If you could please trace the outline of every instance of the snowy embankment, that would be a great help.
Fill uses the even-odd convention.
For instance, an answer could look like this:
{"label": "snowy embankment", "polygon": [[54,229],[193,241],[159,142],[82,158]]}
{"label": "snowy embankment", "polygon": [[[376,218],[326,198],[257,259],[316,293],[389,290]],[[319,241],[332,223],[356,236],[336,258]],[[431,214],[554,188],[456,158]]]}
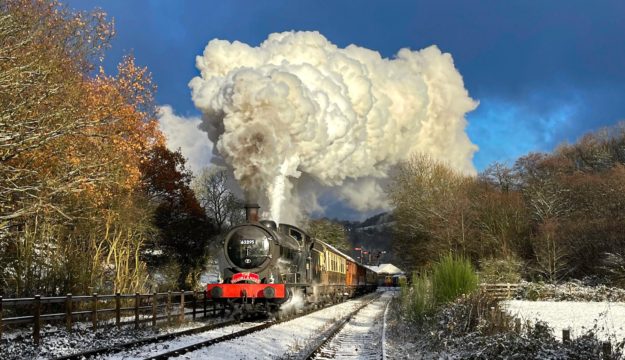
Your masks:
{"label": "snowy embankment", "polygon": [[571,337],[577,337],[592,330],[600,340],[623,340],[625,336],[625,303],[605,302],[555,301],[538,301],[511,300],[502,302],[503,306],[510,315],[520,318],[523,322],[528,321],[534,323],[538,320],[543,321],[553,328],[555,336],[561,340],[563,329],[571,328]]}

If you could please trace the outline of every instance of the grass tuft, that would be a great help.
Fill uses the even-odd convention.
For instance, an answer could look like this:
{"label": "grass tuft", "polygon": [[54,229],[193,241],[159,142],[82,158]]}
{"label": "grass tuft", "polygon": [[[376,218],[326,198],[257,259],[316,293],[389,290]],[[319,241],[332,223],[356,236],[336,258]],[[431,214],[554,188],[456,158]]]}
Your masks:
{"label": "grass tuft", "polygon": [[431,275],[424,273],[420,275],[414,273],[411,279],[411,284],[401,283],[401,305],[405,315],[409,320],[420,323],[427,319],[429,315],[433,314],[438,306],[455,300],[463,295],[469,295],[478,289],[478,277],[470,262],[466,259],[462,257],[455,257],[451,254],[443,257],[433,265]]}
{"label": "grass tuft", "polygon": [[410,285],[406,284],[405,282],[401,284],[401,302],[403,305],[405,313],[409,320],[417,322],[424,320],[427,315],[431,313],[434,308],[434,303],[432,295],[430,279],[425,275],[419,275],[415,272],[412,277],[412,284]]}
{"label": "grass tuft", "polygon": [[456,299],[462,295],[468,295],[478,288],[478,277],[469,260],[463,257],[456,257],[451,254],[442,257],[432,268],[432,288],[434,300],[438,304],[447,303]]}

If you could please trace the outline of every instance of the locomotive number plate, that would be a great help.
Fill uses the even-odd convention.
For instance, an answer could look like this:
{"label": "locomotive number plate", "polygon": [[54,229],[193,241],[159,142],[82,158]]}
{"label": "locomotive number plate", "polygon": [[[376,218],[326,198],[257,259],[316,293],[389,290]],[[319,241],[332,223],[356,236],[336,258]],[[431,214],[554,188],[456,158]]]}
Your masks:
{"label": "locomotive number plate", "polygon": [[240,242],[241,245],[254,245],[255,243],[255,239],[242,239]]}

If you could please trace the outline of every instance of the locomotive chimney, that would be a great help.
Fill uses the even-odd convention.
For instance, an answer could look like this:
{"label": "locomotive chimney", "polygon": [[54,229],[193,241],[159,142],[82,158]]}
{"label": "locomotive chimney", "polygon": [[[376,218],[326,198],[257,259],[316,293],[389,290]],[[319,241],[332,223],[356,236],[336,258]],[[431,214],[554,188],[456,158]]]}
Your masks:
{"label": "locomotive chimney", "polygon": [[259,220],[259,205],[255,203],[247,203],[245,206],[246,222],[258,222]]}

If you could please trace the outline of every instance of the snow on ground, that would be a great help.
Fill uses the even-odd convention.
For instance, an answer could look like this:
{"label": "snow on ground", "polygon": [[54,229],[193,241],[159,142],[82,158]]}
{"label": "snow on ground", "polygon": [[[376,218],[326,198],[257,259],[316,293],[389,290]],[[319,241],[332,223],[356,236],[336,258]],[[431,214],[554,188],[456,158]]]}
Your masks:
{"label": "snow on ground", "polygon": [[155,344],[148,344],[125,351],[113,354],[98,357],[98,359],[117,360],[145,359],[147,357],[156,355],[160,353],[171,351],[175,349],[187,346],[191,344],[200,342],[219,337],[259,325],[259,323],[253,322],[243,322],[231,326],[215,329],[200,333],[181,337],[164,342]]}
{"label": "snow on ground", "polygon": [[232,360],[257,359],[269,359],[281,357],[287,354],[296,354],[308,343],[330,326],[348,314],[370,298],[366,297],[359,299],[351,300],[313,313],[284,323],[278,324],[267,329],[229,341],[221,343],[184,355],[179,359],[209,359]]}
{"label": "snow on ground", "polygon": [[561,340],[562,330],[571,327],[571,337],[577,337],[596,327],[595,333],[600,340],[625,340],[625,303],[603,302],[554,301],[534,301],[510,300],[502,303],[508,313],[519,318],[524,322],[528,320],[535,324],[537,319],[544,321],[554,329],[554,335]]}

